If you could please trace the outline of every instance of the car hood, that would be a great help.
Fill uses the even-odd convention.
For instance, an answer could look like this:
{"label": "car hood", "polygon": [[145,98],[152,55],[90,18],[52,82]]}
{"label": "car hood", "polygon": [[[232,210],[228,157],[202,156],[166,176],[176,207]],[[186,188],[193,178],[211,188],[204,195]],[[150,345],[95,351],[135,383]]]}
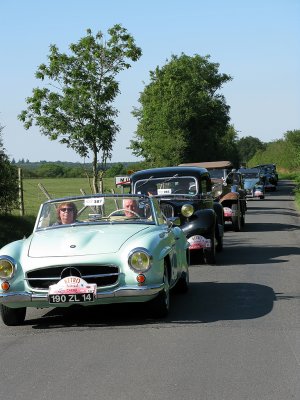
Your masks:
{"label": "car hood", "polygon": [[247,189],[252,189],[259,181],[259,179],[255,178],[253,179],[245,179],[244,182],[244,188]]}
{"label": "car hood", "polygon": [[116,253],[122,246],[126,242],[136,235],[140,234],[150,229],[150,226],[128,225],[111,225],[71,227],[65,227],[36,232],[32,237],[28,251],[28,257],[54,257],[73,256],[90,255]]}

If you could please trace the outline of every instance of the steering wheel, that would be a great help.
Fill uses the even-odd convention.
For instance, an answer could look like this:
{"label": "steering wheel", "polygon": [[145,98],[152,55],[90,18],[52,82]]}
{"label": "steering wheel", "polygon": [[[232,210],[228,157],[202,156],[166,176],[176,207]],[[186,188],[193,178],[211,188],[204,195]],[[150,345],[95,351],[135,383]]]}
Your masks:
{"label": "steering wheel", "polygon": [[185,194],[185,190],[183,189],[178,189],[174,191],[173,194]]}
{"label": "steering wheel", "polygon": [[123,209],[119,209],[115,210],[108,215],[107,218],[109,218],[115,214],[119,212],[125,211],[123,212],[129,212],[133,215],[139,218],[141,218],[139,214],[132,210],[128,209],[121,208]]}

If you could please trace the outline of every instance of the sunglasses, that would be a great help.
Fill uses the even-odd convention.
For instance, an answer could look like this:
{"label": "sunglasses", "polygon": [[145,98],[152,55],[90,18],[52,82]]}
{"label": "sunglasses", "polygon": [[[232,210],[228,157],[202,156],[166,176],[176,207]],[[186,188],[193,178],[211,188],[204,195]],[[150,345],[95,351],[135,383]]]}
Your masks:
{"label": "sunglasses", "polygon": [[73,208],[63,207],[65,208],[61,208],[60,211],[64,212],[68,211],[69,212],[73,212]]}

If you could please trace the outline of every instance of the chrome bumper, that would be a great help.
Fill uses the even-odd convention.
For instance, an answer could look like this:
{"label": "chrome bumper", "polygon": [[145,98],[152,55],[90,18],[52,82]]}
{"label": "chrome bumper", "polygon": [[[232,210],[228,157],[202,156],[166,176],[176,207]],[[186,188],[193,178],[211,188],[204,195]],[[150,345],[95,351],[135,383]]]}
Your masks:
{"label": "chrome bumper", "polygon": [[[163,289],[164,283],[154,285],[136,287],[128,286],[124,287],[106,291],[98,291],[96,295],[96,301],[102,299],[130,297],[149,296],[153,296],[159,293]],[[28,306],[34,306],[34,302],[44,302],[48,304],[48,293],[39,294],[32,292],[12,292],[10,293],[0,293],[0,303],[4,304],[11,303],[25,302],[30,303]],[[70,303],[67,304],[70,305]]]}

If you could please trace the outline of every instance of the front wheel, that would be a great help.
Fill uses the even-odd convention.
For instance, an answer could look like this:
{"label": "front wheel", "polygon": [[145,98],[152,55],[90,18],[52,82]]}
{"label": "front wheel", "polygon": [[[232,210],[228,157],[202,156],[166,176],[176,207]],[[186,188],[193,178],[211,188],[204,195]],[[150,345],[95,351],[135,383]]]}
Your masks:
{"label": "front wheel", "polygon": [[205,254],[204,255],[206,263],[206,264],[210,264],[214,265],[216,262],[216,254],[215,239],[213,236],[211,239],[211,246],[210,250],[205,250]]}
{"label": "front wheel", "polygon": [[232,218],[232,224],[234,231],[238,232],[241,231],[241,213],[239,203],[235,204],[232,204],[232,212],[234,215]]}
{"label": "front wheel", "polygon": [[217,252],[221,252],[223,249],[223,236],[219,235],[217,238],[217,242],[216,249]]}
{"label": "front wheel", "polygon": [[189,288],[189,272],[188,270],[184,272],[182,272],[182,273],[174,289],[175,289],[175,293],[182,294],[187,293]]}
{"label": "front wheel", "polygon": [[164,286],[163,290],[159,293],[157,297],[153,299],[151,303],[151,307],[152,315],[156,318],[162,318],[167,316],[169,312],[170,308],[170,297],[169,280],[168,271],[166,266],[165,265],[163,280]]}
{"label": "front wheel", "polygon": [[3,323],[8,326],[15,326],[23,324],[25,320],[26,312],[26,307],[18,308],[10,308],[2,304],[0,306],[0,310]]}
{"label": "front wheel", "polygon": [[245,214],[243,213],[241,217],[241,226],[244,227],[245,225]]}

